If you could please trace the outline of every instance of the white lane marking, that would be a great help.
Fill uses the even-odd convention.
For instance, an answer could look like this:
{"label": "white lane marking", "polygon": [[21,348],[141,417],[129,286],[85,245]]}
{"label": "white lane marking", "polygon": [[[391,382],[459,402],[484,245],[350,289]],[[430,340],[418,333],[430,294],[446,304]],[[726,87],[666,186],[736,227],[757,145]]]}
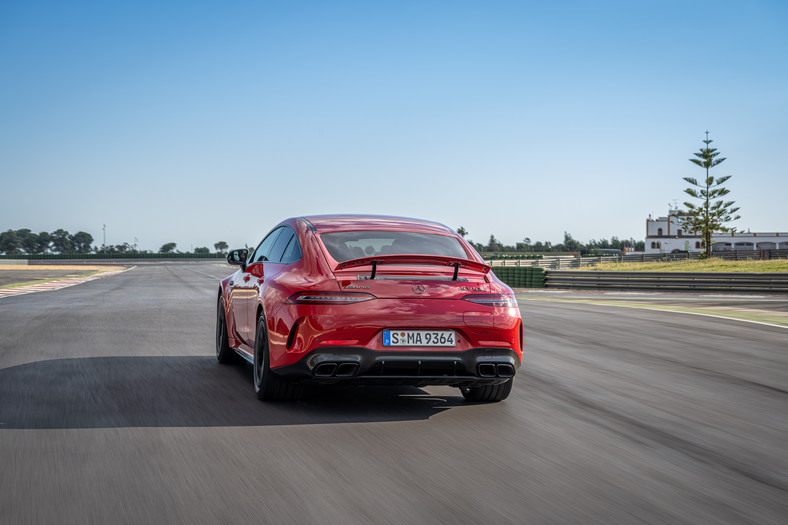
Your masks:
{"label": "white lane marking", "polygon": [[[788,329],[788,326],[781,325],[759,321],[750,320],[704,313],[689,312],[678,310],[674,310],[644,306],[619,305],[582,301],[556,301],[564,304],[591,305],[612,307],[636,309],[649,310],[663,312],[701,316],[756,324],[786,329]],[[530,300],[527,298],[519,298],[517,299]]]}
{"label": "white lane marking", "polygon": [[610,291],[601,293],[604,295],[623,295],[646,296],[656,296],[661,294],[657,292],[653,293],[645,292],[623,292]]}
{"label": "white lane marking", "polygon": [[758,295],[700,295],[699,297],[705,298],[722,299],[761,299],[766,298],[766,296]]}

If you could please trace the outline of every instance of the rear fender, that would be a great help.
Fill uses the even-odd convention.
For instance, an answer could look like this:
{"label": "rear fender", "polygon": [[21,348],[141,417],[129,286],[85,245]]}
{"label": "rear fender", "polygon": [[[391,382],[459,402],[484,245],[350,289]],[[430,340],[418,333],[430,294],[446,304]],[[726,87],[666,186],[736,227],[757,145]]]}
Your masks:
{"label": "rear fender", "polygon": [[218,296],[222,298],[222,303],[224,308],[225,318],[227,324],[228,344],[230,348],[236,348],[240,346],[241,341],[237,336],[237,330],[235,323],[234,316],[230,314],[229,293],[229,283],[232,279],[233,276],[229,276],[221,281]]}

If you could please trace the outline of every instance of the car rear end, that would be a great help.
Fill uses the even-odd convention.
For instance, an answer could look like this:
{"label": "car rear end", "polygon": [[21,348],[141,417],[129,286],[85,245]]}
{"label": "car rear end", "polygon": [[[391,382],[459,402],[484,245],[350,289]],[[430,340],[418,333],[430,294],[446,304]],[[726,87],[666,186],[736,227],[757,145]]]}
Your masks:
{"label": "car rear end", "polygon": [[315,228],[315,235],[331,273],[330,279],[317,290],[297,292],[288,299],[286,306],[297,321],[288,339],[288,354],[297,361],[275,368],[275,372],[291,379],[324,383],[347,382],[369,384],[450,385],[468,389],[510,383],[522,361],[523,337],[520,313],[512,290],[497,279],[471,247],[447,228],[430,223],[399,225],[384,221],[379,224]]}

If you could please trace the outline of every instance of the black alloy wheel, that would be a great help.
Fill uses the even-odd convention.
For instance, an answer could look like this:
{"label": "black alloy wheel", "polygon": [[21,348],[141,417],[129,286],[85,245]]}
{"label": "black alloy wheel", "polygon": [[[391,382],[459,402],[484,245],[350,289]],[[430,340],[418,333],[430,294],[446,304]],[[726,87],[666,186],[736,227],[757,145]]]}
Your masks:
{"label": "black alloy wheel", "polygon": [[258,320],[255,335],[253,372],[255,393],[259,400],[295,400],[299,398],[303,389],[301,385],[290,382],[270,370],[269,345],[265,317],[261,314]]}
{"label": "black alloy wheel", "polygon": [[223,298],[220,296],[217,302],[216,342],[216,356],[219,363],[226,364],[230,364],[236,362],[236,354],[229,346],[226,316],[224,306]]}

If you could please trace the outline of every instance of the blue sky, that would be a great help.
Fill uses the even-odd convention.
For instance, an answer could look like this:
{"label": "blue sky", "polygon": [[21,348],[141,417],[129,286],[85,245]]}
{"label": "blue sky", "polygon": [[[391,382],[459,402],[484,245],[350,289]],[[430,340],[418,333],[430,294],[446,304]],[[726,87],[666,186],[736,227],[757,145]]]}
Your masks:
{"label": "blue sky", "polygon": [[524,239],[561,242],[565,230],[581,241],[616,236],[643,239],[648,214],[664,215],[670,201],[684,202],[682,177],[704,175],[686,159],[701,147],[706,129],[726,160],[712,175],[734,175],[727,185],[741,209],[737,227],[754,231],[788,231],[788,173],[781,156],[788,144],[788,3],[780,1],[716,2],[672,1],[461,2],[264,1],[250,2],[32,2],[0,3],[0,229],[89,231],[99,243],[106,223],[108,244],[128,242],[153,251],[168,241],[185,250],[223,240],[234,246],[256,243],[277,221],[290,216],[324,213],[376,213],[426,218],[469,230],[469,238],[486,243],[491,233],[507,245]]}

